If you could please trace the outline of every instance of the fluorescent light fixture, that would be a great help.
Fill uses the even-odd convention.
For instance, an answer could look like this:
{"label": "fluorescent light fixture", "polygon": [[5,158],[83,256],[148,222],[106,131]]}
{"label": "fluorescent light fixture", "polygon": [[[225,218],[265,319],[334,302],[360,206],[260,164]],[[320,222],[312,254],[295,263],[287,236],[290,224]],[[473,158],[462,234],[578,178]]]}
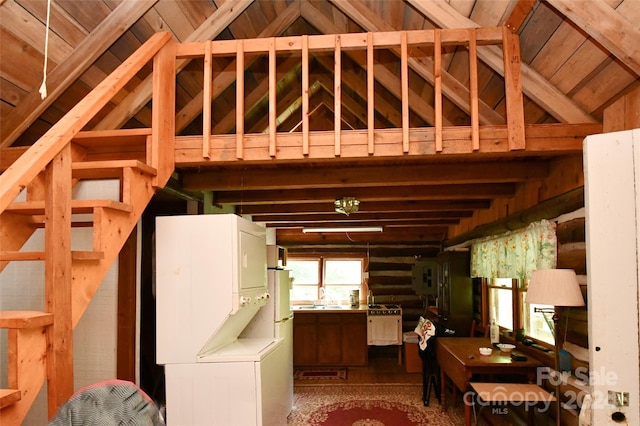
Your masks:
{"label": "fluorescent light fixture", "polygon": [[380,226],[375,227],[335,227],[303,228],[302,233],[336,233],[343,232],[347,233],[362,232],[382,232],[384,229]]}

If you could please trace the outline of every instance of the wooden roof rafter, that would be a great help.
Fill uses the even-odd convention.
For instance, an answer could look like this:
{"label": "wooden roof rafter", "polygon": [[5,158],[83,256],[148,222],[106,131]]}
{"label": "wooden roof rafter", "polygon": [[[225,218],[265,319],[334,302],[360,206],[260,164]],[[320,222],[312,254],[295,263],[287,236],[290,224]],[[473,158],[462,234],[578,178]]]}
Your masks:
{"label": "wooden roof rafter", "polygon": [[[594,39],[603,46],[638,76],[640,76],[640,30],[604,2],[591,2],[587,8],[581,3],[574,0],[547,0],[554,8],[585,31]],[[598,24],[602,22],[607,22],[608,26]]]}
{"label": "wooden roof rafter", "polygon": [[24,99],[10,113],[8,117],[3,117],[3,136],[0,147],[9,147],[39,116],[43,112],[56,101],[61,94],[89,68],[93,63],[100,56],[142,16],[151,9],[158,0],[145,0],[136,2],[123,2],[93,31],[58,65],[47,75],[48,85],[48,96],[42,100],[38,87],[34,87]]}
{"label": "wooden roof rafter", "polygon": [[[591,115],[582,110],[576,103],[542,77],[532,68],[523,63],[521,67],[523,92],[537,103],[544,107],[555,117],[562,122],[571,123],[592,123],[597,121]],[[443,1],[407,0],[414,7],[442,28],[476,28],[480,26],[466,17],[461,15],[452,7]],[[495,46],[480,46],[478,50],[478,57],[497,72],[504,76],[504,69],[501,50]]]}
{"label": "wooden roof rafter", "polygon": [[[279,35],[297,20],[300,15],[299,8],[292,4],[263,30],[257,37],[260,38],[274,37]],[[194,98],[176,114],[176,129],[178,133],[188,126],[202,111],[203,99],[204,92],[202,91],[193,97]],[[232,63],[221,72],[217,73],[214,77],[213,85],[214,99],[218,97],[220,93],[232,85],[235,81],[235,62]],[[252,62],[248,62],[245,66],[250,66]]]}
{"label": "wooden roof rafter", "polygon": [[[378,32],[397,31],[397,29],[392,27],[379,16],[374,13],[363,4],[349,0],[331,0],[333,4],[361,26],[367,31]],[[470,93],[466,86],[444,70],[441,70],[442,84],[442,94],[468,114],[471,114]],[[409,58],[409,65],[414,71],[426,80],[433,84],[435,80],[433,60],[429,58]],[[504,124],[505,119],[491,107],[480,100],[479,105],[479,116],[481,124]],[[395,53],[400,57],[400,53],[399,49],[394,49]]]}
{"label": "wooden roof rafter", "polygon": [[[186,42],[203,41],[214,39],[250,5],[252,4],[254,0],[235,0],[226,2],[220,7],[202,24],[184,40]],[[149,76],[134,90],[130,92],[126,99],[123,101],[95,126],[94,130],[117,129],[121,127],[138,111],[151,99],[152,89],[152,81]],[[188,64],[189,59],[176,60],[176,74]]]}

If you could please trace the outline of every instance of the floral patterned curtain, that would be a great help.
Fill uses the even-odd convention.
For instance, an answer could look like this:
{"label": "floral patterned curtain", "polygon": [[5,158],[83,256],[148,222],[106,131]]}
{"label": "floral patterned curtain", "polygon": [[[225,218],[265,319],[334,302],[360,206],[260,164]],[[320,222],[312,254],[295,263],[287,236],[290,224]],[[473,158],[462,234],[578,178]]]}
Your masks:
{"label": "floral patterned curtain", "polygon": [[523,229],[496,236],[476,240],[471,245],[471,277],[498,278],[517,278],[524,282],[530,277],[532,271],[538,269],[552,269],[556,267],[557,255],[557,245],[555,223],[545,220],[531,224]]}

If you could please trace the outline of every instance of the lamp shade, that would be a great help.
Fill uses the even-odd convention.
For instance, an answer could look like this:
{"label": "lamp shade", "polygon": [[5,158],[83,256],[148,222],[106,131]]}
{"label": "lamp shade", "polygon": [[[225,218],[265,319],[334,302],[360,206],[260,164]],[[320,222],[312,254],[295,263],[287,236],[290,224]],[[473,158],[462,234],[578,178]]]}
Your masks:
{"label": "lamp shade", "polygon": [[533,270],[527,291],[526,302],[532,304],[539,304],[559,306],[584,306],[584,301],[574,269],[544,269],[542,270]]}

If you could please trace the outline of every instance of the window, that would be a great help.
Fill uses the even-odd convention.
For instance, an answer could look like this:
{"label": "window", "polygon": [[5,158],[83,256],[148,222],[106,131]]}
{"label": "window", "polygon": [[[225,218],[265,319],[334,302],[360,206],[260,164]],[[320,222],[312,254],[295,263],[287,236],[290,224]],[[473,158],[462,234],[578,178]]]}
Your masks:
{"label": "window", "polygon": [[553,309],[553,306],[539,305],[531,305],[526,303],[526,289],[521,286],[519,280],[508,278],[496,278],[489,281],[488,290],[490,321],[495,320],[498,325],[502,328],[510,330],[524,329],[526,335],[533,338],[550,344],[554,344],[554,337],[548,322],[551,321],[550,317],[545,318],[541,312],[534,312],[534,308],[549,308]]}
{"label": "window", "polygon": [[491,280],[488,287],[490,316],[490,321],[495,321],[500,327],[513,330],[515,325],[514,306],[513,299],[514,288],[517,288],[517,281],[510,278],[496,278]]}
{"label": "window", "polygon": [[522,291],[520,303],[523,307],[522,324],[526,335],[533,338],[547,343],[553,345],[554,343],[554,336],[552,331],[551,314],[543,314],[540,312],[534,312],[535,308],[540,308],[551,309],[553,312],[554,306],[549,305],[526,304],[526,291]]}
{"label": "window", "polygon": [[357,257],[336,257],[331,256],[321,257],[294,257],[290,255],[288,258],[287,267],[290,271],[293,278],[293,287],[291,295],[293,304],[309,303],[321,299],[324,294],[325,303],[348,304],[351,290],[361,290],[363,283],[363,258]]}

